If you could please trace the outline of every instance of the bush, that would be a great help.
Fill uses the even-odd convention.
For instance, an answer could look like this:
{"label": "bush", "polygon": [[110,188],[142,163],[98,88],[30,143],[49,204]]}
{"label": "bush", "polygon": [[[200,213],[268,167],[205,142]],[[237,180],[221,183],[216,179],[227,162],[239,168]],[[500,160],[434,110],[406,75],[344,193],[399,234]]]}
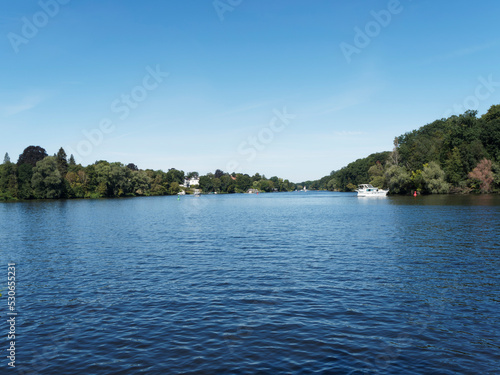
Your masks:
{"label": "bush", "polygon": [[445,174],[437,162],[431,162],[427,164],[424,164],[424,168],[422,172],[423,190],[424,193],[441,194],[447,194],[450,190],[450,184],[445,181]]}

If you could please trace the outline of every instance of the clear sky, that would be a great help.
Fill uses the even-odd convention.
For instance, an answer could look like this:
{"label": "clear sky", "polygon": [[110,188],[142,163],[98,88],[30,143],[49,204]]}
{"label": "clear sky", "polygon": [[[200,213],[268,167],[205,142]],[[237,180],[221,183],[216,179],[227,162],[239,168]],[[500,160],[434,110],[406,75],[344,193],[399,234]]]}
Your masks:
{"label": "clear sky", "polygon": [[53,155],[61,146],[85,166],[98,160],[133,162],[143,169],[175,168],[204,174],[218,169],[286,178],[296,182],[319,178],[367,154],[391,149],[394,137],[438,119],[471,108],[483,113],[493,104],[500,104],[500,29],[498,25],[500,2],[491,0],[477,2],[408,0],[375,1],[291,0],[90,0],[86,1],[50,0],[4,0],[0,6],[0,154],[9,153],[13,162],[28,145],[40,145]]}

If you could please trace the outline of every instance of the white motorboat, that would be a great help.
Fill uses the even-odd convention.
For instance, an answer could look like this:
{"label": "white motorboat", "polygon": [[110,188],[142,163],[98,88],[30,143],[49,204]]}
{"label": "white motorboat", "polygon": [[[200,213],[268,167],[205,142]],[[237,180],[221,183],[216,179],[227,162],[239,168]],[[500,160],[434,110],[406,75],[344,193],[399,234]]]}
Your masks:
{"label": "white motorboat", "polygon": [[359,197],[382,197],[386,196],[389,191],[390,190],[385,190],[374,187],[370,184],[360,184],[359,186],[358,184],[357,195]]}

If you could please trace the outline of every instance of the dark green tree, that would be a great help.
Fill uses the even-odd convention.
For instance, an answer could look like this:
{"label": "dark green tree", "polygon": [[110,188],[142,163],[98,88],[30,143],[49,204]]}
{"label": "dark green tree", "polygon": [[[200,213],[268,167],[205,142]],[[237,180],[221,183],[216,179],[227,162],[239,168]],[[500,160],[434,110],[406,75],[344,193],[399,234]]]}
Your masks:
{"label": "dark green tree", "polygon": [[127,169],[128,168],[133,171],[138,171],[139,169],[134,163],[130,163],[127,165]]}
{"label": "dark green tree", "polygon": [[486,122],[494,121],[495,120],[500,119],[500,105],[492,105],[487,112],[480,118]]}
{"label": "dark green tree", "polygon": [[166,174],[167,182],[169,183],[176,182],[180,185],[182,185],[184,183],[185,175],[183,171],[177,170],[174,168],[170,168]]}
{"label": "dark green tree", "polygon": [[466,180],[466,173],[464,167],[458,147],[454,147],[446,160],[445,165],[445,172],[447,177],[447,181],[454,185],[458,185],[460,181]]}
{"label": "dark green tree", "polygon": [[274,185],[273,181],[265,179],[263,179],[258,182],[257,183],[257,188],[259,191],[266,192],[271,192],[273,191],[275,186]]}
{"label": "dark green tree", "polygon": [[38,146],[28,146],[19,157],[18,162],[17,160],[17,165],[28,164],[34,167],[36,166],[37,162],[42,160],[49,155],[47,153],[42,147]]}
{"label": "dark green tree", "polygon": [[0,165],[0,200],[12,200],[17,199],[19,195],[18,192],[17,169],[17,166],[9,161],[5,161],[4,163]]}
{"label": "dark green tree", "polygon": [[259,181],[262,179],[261,175],[258,173],[257,173],[253,176],[252,177],[252,182]]}
{"label": "dark green tree", "polygon": [[224,174],[224,172],[222,170],[218,169],[215,172],[214,177],[220,179]]}
{"label": "dark green tree", "polygon": [[56,156],[57,167],[62,177],[63,176],[64,177],[68,171],[68,164],[67,157],[66,153],[62,147],[61,147],[58,152]]}
{"label": "dark green tree", "polygon": [[236,188],[237,188],[239,192],[247,192],[252,186],[252,180],[248,174],[237,174],[236,179]]}
{"label": "dark green tree", "polygon": [[33,172],[33,168],[31,164],[22,164],[17,166],[17,176],[19,192],[19,199],[29,199],[33,197],[33,191],[31,185],[31,181]]}
{"label": "dark green tree", "polygon": [[230,175],[226,174],[225,174],[220,177],[221,186],[220,187],[221,192],[227,193],[231,193],[235,191],[235,182]]}
{"label": "dark green tree", "polygon": [[203,176],[200,177],[199,184],[199,188],[204,192],[214,192],[215,190],[214,184],[213,181],[215,177],[212,173],[208,173],[207,175]]}
{"label": "dark green tree", "polygon": [[132,190],[133,194],[138,195],[148,195],[150,194],[151,186],[151,179],[146,171],[133,171],[132,174],[132,182],[133,186]]}
{"label": "dark green tree", "polygon": [[500,112],[500,106],[493,106],[497,108],[488,116],[483,116],[483,121],[481,122],[481,126],[480,141],[484,146],[488,154],[490,159],[496,160],[500,160],[500,115],[496,115]]}

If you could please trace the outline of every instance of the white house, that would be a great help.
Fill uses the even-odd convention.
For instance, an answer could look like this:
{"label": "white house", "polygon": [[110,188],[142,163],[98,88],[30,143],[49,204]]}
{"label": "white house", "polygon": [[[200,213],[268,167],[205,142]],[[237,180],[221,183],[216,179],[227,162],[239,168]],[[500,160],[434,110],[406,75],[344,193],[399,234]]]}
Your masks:
{"label": "white house", "polygon": [[183,186],[184,187],[189,188],[196,185],[199,185],[199,177],[193,177],[190,179],[185,179]]}

